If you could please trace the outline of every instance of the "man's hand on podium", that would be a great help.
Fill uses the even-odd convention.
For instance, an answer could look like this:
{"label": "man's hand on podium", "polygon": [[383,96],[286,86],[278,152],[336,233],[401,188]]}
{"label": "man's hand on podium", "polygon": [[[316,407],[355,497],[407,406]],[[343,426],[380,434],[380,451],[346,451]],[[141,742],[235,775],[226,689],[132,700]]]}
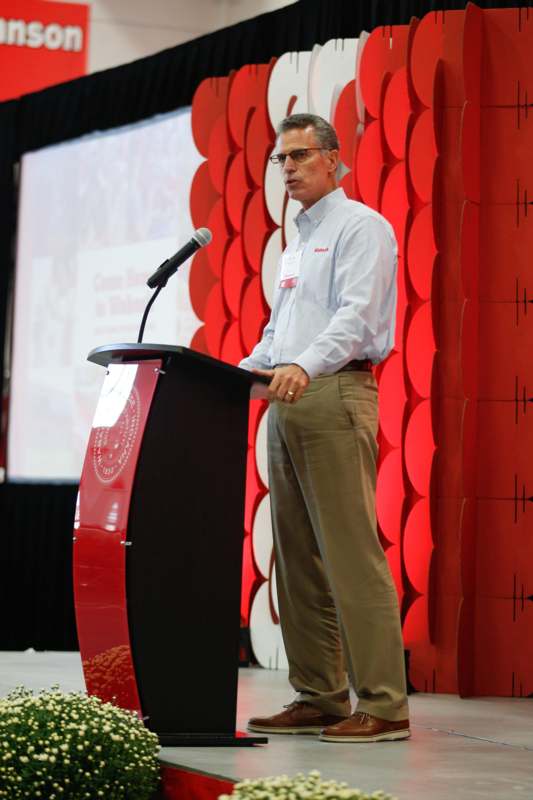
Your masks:
{"label": "man's hand on podium", "polygon": [[[268,386],[262,385],[260,388],[267,391],[261,395],[262,399],[268,399],[270,403],[275,400],[279,400],[286,403],[294,403],[298,402],[310,381],[309,377],[305,371],[298,364],[290,364],[269,370],[252,369],[254,374],[270,377],[271,381]],[[252,385],[252,392],[251,396],[254,397],[254,388],[257,384]]]}

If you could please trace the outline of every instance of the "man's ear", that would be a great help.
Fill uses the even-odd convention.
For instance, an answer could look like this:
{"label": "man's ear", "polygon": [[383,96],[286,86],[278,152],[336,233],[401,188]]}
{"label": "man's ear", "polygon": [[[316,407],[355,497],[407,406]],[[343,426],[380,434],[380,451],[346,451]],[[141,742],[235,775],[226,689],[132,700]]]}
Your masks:
{"label": "man's ear", "polygon": [[339,164],[339,150],[335,149],[328,151],[328,158],[330,162],[330,167],[329,172],[336,172]]}

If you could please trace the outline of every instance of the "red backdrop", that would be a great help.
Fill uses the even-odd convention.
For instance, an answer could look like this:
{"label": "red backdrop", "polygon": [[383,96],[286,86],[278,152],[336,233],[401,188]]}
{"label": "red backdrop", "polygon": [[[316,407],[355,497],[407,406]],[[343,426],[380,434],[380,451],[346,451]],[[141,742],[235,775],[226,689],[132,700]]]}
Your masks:
{"label": "red backdrop", "polygon": [[[381,211],[393,224],[399,244],[399,300],[396,345],[389,359],[376,370],[380,385],[381,417],[377,506],[380,531],[401,600],[404,638],[410,653],[409,678],[417,690],[471,694],[522,695],[533,693],[533,558],[527,525],[532,512],[533,366],[529,355],[533,341],[527,268],[533,244],[532,174],[533,115],[526,112],[533,90],[533,16],[524,9],[485,10],[469,5],[465,11],[432,12],[406,26],[378,28],[360,46],[352,78],[340,94],[332,120],[340,133],[342,161],[353,168],[341,181],[348,194]],[[191,294],[196,313],[204,322],[192,346],[235,364],[254,346],[269,313],[260,278],[267,245],[277,226],[267,212],[264,187],[267,157],[275,139],[267,111],[270,65],[250,65],[227,77],[202,82],[193,101],[193,130],[197,146],[206,159],[197,172],[190,198],[194,225],[208,223],[217,245],[197,254],[191,273]],[[267,489],[261,480],[253,450],[264,407],[258,404],[251,415],[250,452],[246,516],[243,621],[248,622],[253,594],[266,579],[255,563],[251,539],[255,512]]]}

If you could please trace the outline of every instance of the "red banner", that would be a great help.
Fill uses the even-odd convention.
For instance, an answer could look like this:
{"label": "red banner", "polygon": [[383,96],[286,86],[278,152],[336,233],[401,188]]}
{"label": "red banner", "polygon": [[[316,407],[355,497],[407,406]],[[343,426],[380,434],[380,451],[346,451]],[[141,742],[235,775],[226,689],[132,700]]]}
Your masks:
{"label": "red banner", "polygon": [[89,11],[85,4],[72,4],[42,0],[0,0],[0,101],[14,98],[25,93],[38,90],[50,85],[82,76],[86,73],[88,46],[88,27]]}

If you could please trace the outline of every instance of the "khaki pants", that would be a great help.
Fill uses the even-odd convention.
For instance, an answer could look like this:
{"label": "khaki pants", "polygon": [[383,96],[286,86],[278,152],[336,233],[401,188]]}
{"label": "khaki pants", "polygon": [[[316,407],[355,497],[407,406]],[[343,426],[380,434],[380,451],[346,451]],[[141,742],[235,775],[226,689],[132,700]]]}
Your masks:
{"label": "khaki pants", "polygon": [[289,663],[289,679],[300,700],[310,702],[329,714],[349,716],[350,710],[346,668],[358,697],[357,710],[392,721],[408,718],[402,638],[396,589],[376,531],[375,502],[377,407],[377,388],[373,374],[366,372],[343,372],[313,380],[297,405],[275,402],[270,406],[268,436],[269,471],[280,622]]}

